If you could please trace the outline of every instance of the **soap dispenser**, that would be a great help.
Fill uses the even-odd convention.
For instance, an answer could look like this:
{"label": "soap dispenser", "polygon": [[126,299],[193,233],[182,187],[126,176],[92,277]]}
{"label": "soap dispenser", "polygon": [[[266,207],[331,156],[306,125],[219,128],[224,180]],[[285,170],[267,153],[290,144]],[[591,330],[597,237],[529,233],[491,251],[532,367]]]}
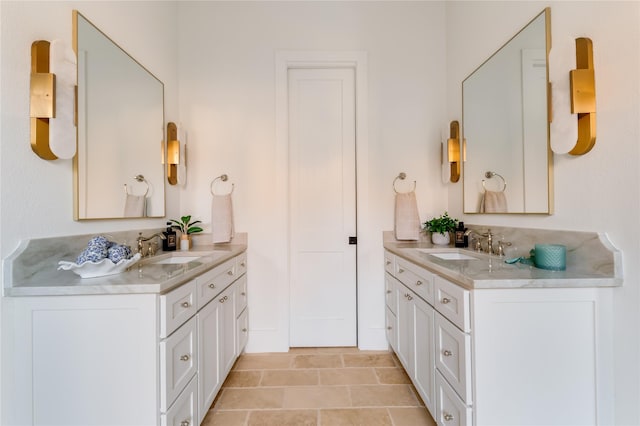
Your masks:
{"label": "soap dispenser", "polygon": [[175,251],[177,246],[177,234],[171,226],[171,222],[167,222],[167,228],[165,232],[163,232],[164,236],[166,237],[163,241],[163,251]]}
{"label": "soap dispenser", "polygon": [[454,245],[457,247],[463,248],[468,246],[468,238],[465,234],[466,229],[463,222],[459,222],[458,225],[457,229],[455,231]]}

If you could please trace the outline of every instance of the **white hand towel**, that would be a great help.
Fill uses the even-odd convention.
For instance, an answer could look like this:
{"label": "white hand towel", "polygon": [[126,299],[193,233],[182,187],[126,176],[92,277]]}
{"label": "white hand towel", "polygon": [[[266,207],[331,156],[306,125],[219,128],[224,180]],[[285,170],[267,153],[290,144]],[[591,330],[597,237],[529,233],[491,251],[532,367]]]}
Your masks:
{"label": "white hand towel", "polygon": [[396,193],[395,198],[395,220],[394,227],[396,240],[410,240],[414,241],[419,239],[420,228],[420,223],[415,192],[413,191],[406,193]]}
{"label": "white hand towel", "polygon": [[146,196],[142,195],[137,196],[137,195],[126,194],[125,206],[124,211],[124,217],[144,217],[146,208]]}
{"label": "white hand towel", "polygon": [[212,204],[212,217],[211,221],[212,225],[212,235],[213,243],[219,243],[230,242],[234,236],[234,227],[232,201],[231,194],[224,195],[213,195]]}
{"label": "white hand towel", "polygon": [[485,191],[482,198],[480,208],[480,213],[507,213],[507,202],[506,197],[503,191]]}

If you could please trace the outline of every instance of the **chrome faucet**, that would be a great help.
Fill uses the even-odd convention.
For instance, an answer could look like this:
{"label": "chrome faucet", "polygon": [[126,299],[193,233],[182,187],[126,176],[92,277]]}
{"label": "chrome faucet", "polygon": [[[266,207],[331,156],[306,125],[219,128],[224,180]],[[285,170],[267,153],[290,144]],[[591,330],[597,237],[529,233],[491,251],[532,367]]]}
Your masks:
{"label": "chrome faucet", "polygon": [[[148,237],[144,237],[141,232],[139,232],[139,236],[137,238],[137,253],[141,253],[142,257],[146,257],[144,251],[144,246],[143,242],[149,241],[150,240],[156,237],[158,237],[163,240],[167,238],[165,235],[159,232],[152,235]],[[150,244],[149,249],[149,250],[147,254],[148,256],[153,255],[151,246]]]}

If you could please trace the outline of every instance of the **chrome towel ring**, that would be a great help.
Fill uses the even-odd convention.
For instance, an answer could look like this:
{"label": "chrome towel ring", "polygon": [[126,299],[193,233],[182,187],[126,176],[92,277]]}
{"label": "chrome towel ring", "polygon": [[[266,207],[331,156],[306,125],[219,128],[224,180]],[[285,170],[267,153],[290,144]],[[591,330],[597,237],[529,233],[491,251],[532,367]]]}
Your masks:
{"label": "chrome towel ring", "polygon": [[[146,187],[144,194],[142,194],[142,196],[146,196],[148,194],[149,190],[149,184],[148,182],[143,175],[140,174],[135,176],[134,175],[133,179],[138,182],[143,183],[147,186]],[[134,195],[130,193],[129,193],[128,189],[127,184],[124,184],[124,190],[127,195]]]}
{"label": "chrome towel ring", "polygon": [[220,180],[225,183],[228,179],[228,175],[224,174],[223,174],[213,179],[213,180],[210,185],[210,191],[212,195],[227,195],[233,193],[235,185],[233,182],[231,185],[231,189],[229,193],[227,194],[217,194],[215,193],[213,188],[216,181]]}
{"label": "chrome towel ring", "polygon": [[[394,179],[393,184],[393,189],[396,194],[398,194],[399,193],[397,189],[396,188],[396,182],[398,179],[402,180],[406,179],[406,173],[402,172],[400,172],[398,176]],[[416,182],[414,179],[413,185],[413,189],[411,191],[407,191],[410,192],[415,191],[416,187]]]}
{"label": "chrome towel ring", "polygon": [[[485,173],[485,177],[488,179],[492,179],[490,178],[496,177],[500,178],[502,181],[503,186],[501,190],[498,192],[504,192],[507,186],[506,179],[505,181],[504,177],[497,173],[492,171],[488,171],[486,172]],[[487,190],[487,189],[485,185],[485,179],[482,180],[482,185],[485,190]]]}

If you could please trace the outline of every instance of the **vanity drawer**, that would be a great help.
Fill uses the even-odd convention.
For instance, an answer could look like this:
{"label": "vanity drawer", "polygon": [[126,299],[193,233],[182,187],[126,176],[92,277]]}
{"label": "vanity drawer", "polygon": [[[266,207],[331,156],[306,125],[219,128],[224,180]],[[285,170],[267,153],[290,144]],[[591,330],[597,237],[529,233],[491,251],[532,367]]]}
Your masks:
{"label": "vanity drawer", "polygon": [[434,274],[412,263],[400,258],[396,258],[395,270],[396,269],[395,277],[427,302],[433,305],[434,299]]}
{"label": "vanity drawer", "polygon": [[196,302],[196,281],[192,280],[170,292],[159,297],[160,311],[160,338],[164,338],[168,336],[181,325],[194,315],[197,311]]}
{"label": "vanity drawer", "polygon": [[387,273],[385,273],[385,297],[386,305],[392,313],[397,314],[398,304],[398,294],[397,287],[398,285],[393,277]]}
{"label": "vanity drawer", "polygon": [[455,284],[454,284],[439,276],[435,276],[435,301],[434,308],[466,333],[471,331],[470,320],[470,292]]}
{"label": "vanity drawer", "polygon": [[445,377],[452,387],[467,404],[471,405],[472,401],[471,364],[471,340],[470,335],[462,332],[441,315],[436,313],[435,324],[435,365],[444,378]]}
{"label": "vanity drawer", "polygon": [[230,284],[235,280],[236,274],[236,259],[231,259],[226,262],[206,272],[196,279],[197,285],[197,303],[198,309],[202,308],[211,300],[219,294]]}
{"label": "vanity drawer", "polygon": [[196,373],[197,369],[197,357],[196,318],[194,317],[180,328],[168,338],[160,342],[159,346],[160,366],[160,411],[164,413]]}
{"label": "vanity drawer", "polygon": [[439,372],[436,372],[436,415],[435,420],[438,425],[457,426],[472,426],[472,415],[471,408],[466,405],[453,390]]}
{"label": "vanity drawer", "polygon": [[196,418],[197,412],[197,379],[194,377],[190,382],[171,407],[166,413],[161,415],[161,426],[194,426],[198,423]]}
{"label": "vanity drawer", "polygon": [[235,285],[235,312],[238,317],[244,310],[247,306],[247,280],[246,276],[242,276]]}
{"label": "vanity drawer", "polygon": [[247,256],[246,252],[241,254],[236,257],[236,272],[235,276],[239,277],[246,273],[247,269]]}
{"label": "vanity drawer", "polygon": [[395,256],[391,253],[385,250],[384,255],[384,261],[385,271],[393,275],[395,272]]}

